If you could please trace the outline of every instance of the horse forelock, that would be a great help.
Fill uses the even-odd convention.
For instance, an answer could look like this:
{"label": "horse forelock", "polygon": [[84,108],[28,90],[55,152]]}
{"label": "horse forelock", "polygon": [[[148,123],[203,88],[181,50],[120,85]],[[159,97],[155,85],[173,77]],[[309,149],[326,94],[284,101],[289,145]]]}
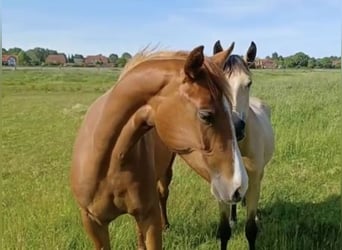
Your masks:
{"label": "horse forelock", "polygon": [[222,101],[222,97],[226,98],[229,103],[232,104],[230,103],[231,97],[231,93],[229,85],[224,75],[224,72],[215,64],[211,61],[209,60],[205,60],[205,68],[207,69],[210,79],[210,81],[208,81],[208,87],[215,102],[220,102]]}
{"label": "horse forelock", "polygon": [[229,56],[224,65],[224,71],[230,75],[235,71],[239,72],[243,72],[248,75],[250,76],[251,75],[251,71],[249,69],[248,65],[242,57],[238,55],[234,54]]}

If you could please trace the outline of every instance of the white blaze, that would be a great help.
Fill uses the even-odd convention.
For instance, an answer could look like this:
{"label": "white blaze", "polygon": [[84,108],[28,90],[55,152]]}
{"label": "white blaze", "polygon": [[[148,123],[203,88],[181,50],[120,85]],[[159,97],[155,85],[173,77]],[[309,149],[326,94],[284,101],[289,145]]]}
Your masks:
{"label": "white blaze", "polygon": [[[238,190],[241,197],[245,196],[248,186],[248,178],[246,170],[244,166],[239,148],[237,142],[235,134],[234,126],[232,121],[233,120],[229,119],[230,127],[232,135],[232,155],[234,172],[231,180],[226,180],[220,175],[212,177],[212,194],[218,199],[222,201],[230,201],[232,198],[236,190]],[[223,100],[225,110],[229,115],[231,119],[231,114],[229,103],[225,97]]]}

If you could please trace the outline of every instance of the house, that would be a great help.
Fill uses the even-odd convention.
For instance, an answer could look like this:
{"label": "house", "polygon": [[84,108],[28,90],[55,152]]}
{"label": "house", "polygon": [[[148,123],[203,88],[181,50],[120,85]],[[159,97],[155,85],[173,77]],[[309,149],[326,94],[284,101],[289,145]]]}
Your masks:
{"label": "house", "polygon": [[277,68],[277,64],[274,60],[270,59],[258,59],[256,60],[255,61],[255,67],[261,69],[275,69]]}
{"label": "house", "polygon": [[47,63],[45,64],[54,65],[63,65],[67,63],[67,58],[65,54],[58,54],[56,55],[48,55],[48,56],[45,61]]}
{"label": "house", "polygon": [[332,60],[332,67],[335,68],[341,68],[341,59],[337,60]]}
{"label": "house", "polygon": [[99,55],[95,55],[87,56],[84,61],[85,65],[108,65],[109,63],[109,59],[106,57],[100,54]]}
{"label": "house", "polygon": [[2,65],[13,66],[15,67],[17,64],[18,60],[16,56],[12,55],[2,55]]}
{"label": "house", "polygon": [[74,57],[74,64],[79,65],[83,65],[84,61],[84,59],[80,57]]}

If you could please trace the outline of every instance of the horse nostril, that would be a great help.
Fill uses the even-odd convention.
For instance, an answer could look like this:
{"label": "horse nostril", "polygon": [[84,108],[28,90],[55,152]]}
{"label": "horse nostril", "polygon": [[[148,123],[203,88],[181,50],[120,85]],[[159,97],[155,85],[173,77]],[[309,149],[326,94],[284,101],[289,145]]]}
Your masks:
{"label": "horse nostril", "polygon": [[241,120],[240,121],[240,128],[242,131],[245,127],[245,121]]}
{"label": "horse nostril", "polygon": [[239,202],[241,199],[240,192],[239,194],[239,189],[237,189],[234,193],[232,199],[233,202]]}

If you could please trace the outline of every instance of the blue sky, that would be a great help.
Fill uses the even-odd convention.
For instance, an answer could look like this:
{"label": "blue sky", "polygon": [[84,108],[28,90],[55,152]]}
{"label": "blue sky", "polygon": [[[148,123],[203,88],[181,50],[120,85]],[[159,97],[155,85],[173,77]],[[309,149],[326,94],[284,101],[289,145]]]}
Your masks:
{"label": "blue sky", "polygon": [[148,44],[154,45],[159,44],[161,48],[179,50],[190,50],[195,46],[204,44],[206,54],[211,55],[213,43],[219,39],[225,48],[235,40],[235,53],[244,54],[252,40],[257,43],[259,57],[264,57],[276,51],[280,55],[286,56],[302,51],[314,57],[321,57],[333,55],[341,56],[342,6],[341,0],[191,0],[154,1],[150,0],[123,0],[119,1],[101,0],[97,1],[83,0],[60,0],[56,1],[42,0],[3,0],[2,5],[2,47],[7,48],[17,46],[26,50],[35,47],[40,47],[53,49],[70,54],[80,53],[84,55],[101,53],[108,56],[111,52],[121,55],[125,50],[133,54]]}

